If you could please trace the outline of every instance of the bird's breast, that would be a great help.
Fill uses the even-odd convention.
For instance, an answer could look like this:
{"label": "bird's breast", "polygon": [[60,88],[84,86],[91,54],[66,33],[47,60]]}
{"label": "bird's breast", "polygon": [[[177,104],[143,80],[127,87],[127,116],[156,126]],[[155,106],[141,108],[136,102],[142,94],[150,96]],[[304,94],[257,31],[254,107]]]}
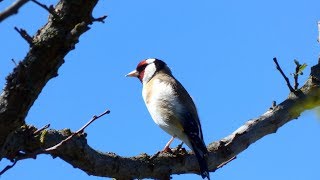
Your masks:
{"label": "bird's breast", "polygon": [[[171,125],[176,123],[180,121],[176,118],[179,118],[179,112],[182,108],[181,104],[178,99],[176,95],[176,93],[170,83],[156,79],[150,81],[146,84],[144,85],[142,95],[149,112],[156,124],[158,124],[162,129],[170,128]],[[178,125],[176,124],[176,126],[180,126]]]}

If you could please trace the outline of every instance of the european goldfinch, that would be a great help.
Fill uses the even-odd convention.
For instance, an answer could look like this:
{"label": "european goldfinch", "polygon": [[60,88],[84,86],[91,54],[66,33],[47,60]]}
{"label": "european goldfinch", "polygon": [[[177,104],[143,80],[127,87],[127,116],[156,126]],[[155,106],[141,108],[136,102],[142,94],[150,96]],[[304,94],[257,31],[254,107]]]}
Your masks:
{"label": "european goldfinch", "polygon": [[208,152],[205,143],[204,143],[202,131],[196,107],[192,99],[186,90],[179,81],[175,79],[166,63],[158,59],[151,58],[141,61],[134,70],[125,76],[136,77],[141,81],[143,86],[142,93],[143,99],[152,118],[156,124],[166,132],[172,136],[171,140],[165,145],[164,151],[168,150],[171,143],[176,136],[178,138],[183,142],[191,149],[194,151],[198,161],[202,178],[210,179],[208,167],[206,159]]}

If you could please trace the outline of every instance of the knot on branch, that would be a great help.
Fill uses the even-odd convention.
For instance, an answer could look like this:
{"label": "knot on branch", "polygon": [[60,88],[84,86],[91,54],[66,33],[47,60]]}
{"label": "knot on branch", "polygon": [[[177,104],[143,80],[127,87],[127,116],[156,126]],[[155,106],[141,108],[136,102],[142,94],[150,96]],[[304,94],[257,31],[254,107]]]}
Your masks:
{"label": "knot on branch", "polygon": [[39,144],[35,138],[34,133],[37,129],[33,126],[23,125],[8,135],[5,142],[2,147],[0,153],[2,157],[1,156],[0,161],[2,158],[6,158],[12,161],[22,153],[25,154],[25,153],[29,153],[34,151],[40,147]]}

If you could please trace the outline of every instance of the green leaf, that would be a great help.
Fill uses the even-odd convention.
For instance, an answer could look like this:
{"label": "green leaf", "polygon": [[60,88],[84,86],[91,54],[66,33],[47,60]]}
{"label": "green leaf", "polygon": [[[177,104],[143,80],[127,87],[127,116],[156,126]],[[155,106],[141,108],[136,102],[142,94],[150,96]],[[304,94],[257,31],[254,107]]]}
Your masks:
{"label": "green leaf", "polygon": [[308,66],[306,65],[308,64],[304,63],[303,64],[299,66],[299,70],[298,70],[297,74],[302,75],[303,74],[303,70]]}

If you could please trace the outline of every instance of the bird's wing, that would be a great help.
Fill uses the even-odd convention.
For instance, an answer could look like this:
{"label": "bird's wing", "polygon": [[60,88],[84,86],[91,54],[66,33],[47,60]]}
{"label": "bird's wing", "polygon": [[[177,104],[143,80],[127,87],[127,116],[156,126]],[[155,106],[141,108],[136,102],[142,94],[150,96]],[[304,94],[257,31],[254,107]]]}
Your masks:
{"label": "bird's wing", "polygon": [[[208,153],[207,149],[204,142],[203,137],[201,126],[196,107],[192,99],[186,90],[179,81],[172,76],[170,76],[164,73],[165,74],[159,74],[158,78],[161,80],[166,79],[166,80],[174,90],[176,94],[174,96],[178,99],[174,100],[179,103],[175,111],[180,111],[178,117],[175,117],[176,121],[175,127],[180,127],[181,129],[187,137],[189,141],[187,145],[193,150],[197,158],[200,167],[201,175],[204,178],[210,179],[208,167],[206,160]],[[164,77],[161,76],[168,76]]]}
{"label": "bird's wing", "polygon": [[203,136],[201,126],[196,107],[193,101],[193,100],[186,90],[178,80],[174,79],[175,81],[175,83],[173,83],[173,87],[177,89],[179,89],[180,92],[177,93],[177,96],[182,105],[184,109],[182,109],[186,112],[181,114],[183,114],[183,120],[181,120],[183,125],[184,129],[185,132],[194,133],[198,135],[201,140],[203,140]]}
{"label": "bird's wing", "polygon": [[[161,83],[165,83],[170,86],[176,94],[175,95],[176,100],[173,100],[179,104],[172,108],[177,108],[174,112],[180,111],[179,116],[173,118],[177,119],[177,122],[175,121],[177,127],[182,127],[183,131],[187,133],[197,134],[201,140],[203,140],[203,136],[201,126],[196,107],[192,99],[186,90],[179,81],[175,79],[172,75],[167,73],[163,73],[162,70],[155,75],[156,77]],[[168,108],[169,107],[164,107],[164,109]],[[178,114],[173,114],[176,115]]]}
{"label": "bird's wing", "polygon": [[206,146],[204,142],[203,137],[200,121],[197,112],[196,107],[191,97],[190,96],[180,83],[176,80],[177,84],[177,86],[182,86],[178,89],[183,89],[181,90],[185,92],[179,93],[178,97],[180,101],[185,109],[185,113],[182,113],[182,116],[180,122],[181,122],[183,126],[184,132],[187,136],[191,146],[190,148],[193,150],[197,158],[199,165],[202,178],[206,178],[210,180],[210,177],[208,167],[206,160],[208,153]]}

